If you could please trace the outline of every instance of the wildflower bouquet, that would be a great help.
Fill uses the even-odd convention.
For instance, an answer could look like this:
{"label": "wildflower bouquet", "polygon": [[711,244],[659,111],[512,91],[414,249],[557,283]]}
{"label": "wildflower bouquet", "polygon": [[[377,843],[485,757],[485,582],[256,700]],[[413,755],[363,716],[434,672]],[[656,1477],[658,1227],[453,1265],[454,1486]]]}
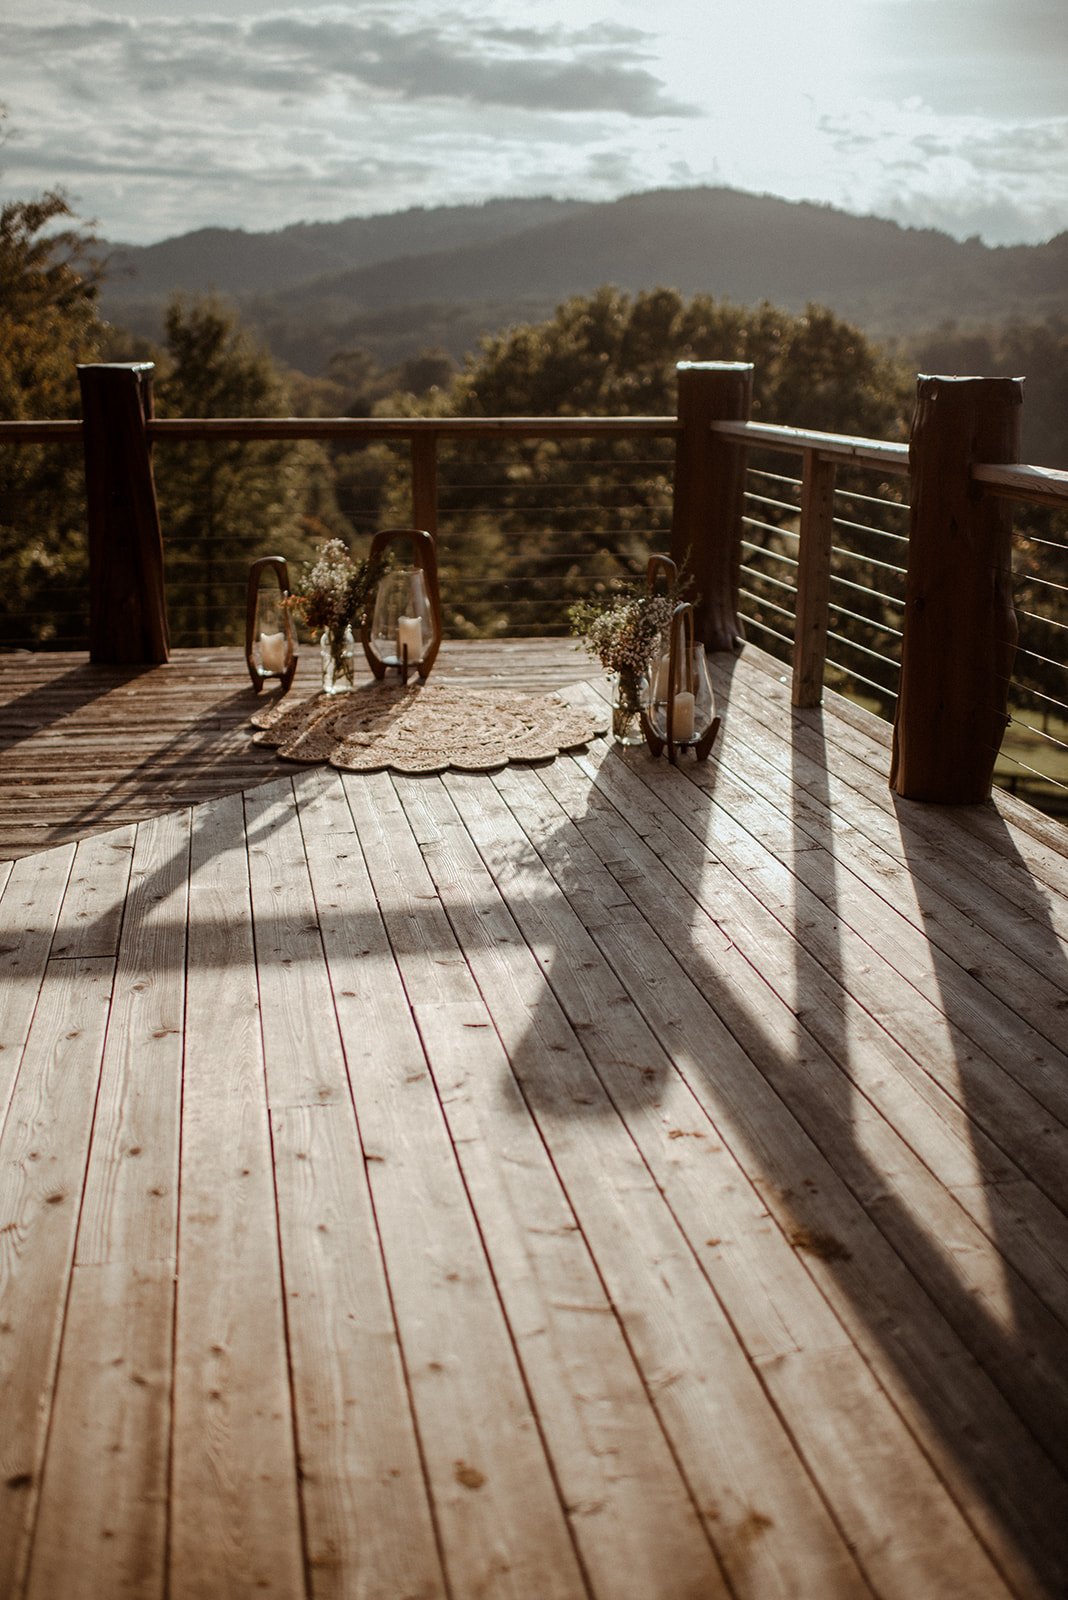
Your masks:
{"label": "wildflower bouquet", "polygon": [[617,677],[618,703],[617,735],[625,742],[631,742],[629,733],[622,731],[636,720],[641,698],[640,684],[659,641],[668,632],[675,602],[675,594],[651,594],[643,587],[633,583],[605,600],[578,602],[569,609],[571,632],[582,640],[587,651],[599,660],[602,666]]}
{"label": "wildflower bouquet", "polygon": [[354,670],[353,629],[362,625],[387,563],[381,558],[354,561],[341,539],[329,539],[320,546],[316,560],[303,567],[298,584],[288,602],[309,629],[320,632],[325,674],[328,658],[331,667],[330,678],[342,677],[352,681]]}

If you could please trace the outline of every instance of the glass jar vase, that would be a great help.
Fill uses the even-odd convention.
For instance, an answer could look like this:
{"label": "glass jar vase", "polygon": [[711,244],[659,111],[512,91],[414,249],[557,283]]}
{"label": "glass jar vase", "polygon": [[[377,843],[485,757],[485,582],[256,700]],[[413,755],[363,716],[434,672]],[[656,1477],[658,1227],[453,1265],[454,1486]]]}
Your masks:
{"label": "glass jar vase", "polygon": [[329,694],[349,691],[354,687],[355,671],[355,641],[350,625],[341,630],[324,629],[320,639],[320,649],[322,680],[322,692]]}

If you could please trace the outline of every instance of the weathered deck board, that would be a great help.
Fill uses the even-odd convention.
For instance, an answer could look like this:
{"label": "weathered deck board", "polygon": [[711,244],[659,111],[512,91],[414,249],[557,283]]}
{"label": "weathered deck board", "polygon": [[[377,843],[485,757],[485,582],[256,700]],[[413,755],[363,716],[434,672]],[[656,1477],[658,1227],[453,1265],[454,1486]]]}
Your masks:
{"label": "weathered deck board", "polygon": [[20,1593],[38,1503],[97,1084],[115,963],[61,961],[48,964],[40,983],[40,997],[0,1142],[0,1406],[0,1595],[6,1600]]}
{"label": "weathered deck board", "polygon": [[303,1587],[304,1562],[274,1184],[242,798],[238,794],[196,808],[191,856],[174,1378],[170,1595],[173,1600],[193,1600],[216,1591],[237,1597],[298,1595]]}
{"label": "weathered deck board", "polygon": [[[766,1206],[776,1209],[763,1170],[748,1158],[758,1125],[766,1142],[773,1128],[778,1143],[793,1144],[807,1164],[802,1169],[823,1193],[834,1183],[816,1176],[821,1166],[818,1147],[805,1154],[805,1140],[751,1069],[750,1060],[794,1056],[805,1066],[807,1053],[789,1018],[777,1041],[769,997],[760,996],[745,1014],[729,1014],[737,1041],[696,987],[708,988],[713,972],[696,973],[710,954],[704,950],[692,967],[681,950],[694,944],[683,928],[670,928],[679,964],[645,921],[618,904],[610,916],[589,912],[612,899],[592,882],[606,870],[597,857],[561,828],[542,803],[521,811],[524,826],[592,929],[595,942],[657,1037],[665,1041],[679,1076],[664,1075],[678,1107],[659,1088],[651,1100],[668,1117],[667,1139],[708,1147],[722,1170],[720,1191],[710,1201],[711,1177],[693,1160],[671,1159],[672,1144],[642,1143],[654,1172],[723,1299],[738,1334],[760,1367],[790,1430],[808,1456],[825,1492],[879,1592],[923,1592],[937,1573],[962,1560],[969,1538],[892,1411],[870,1387],[866,1370],[812,1290],[790,1236],[798,1236],[803,1207],[779,1195],[779,1210],[788,1223],[780,1232],[762,1225]],[[877,1528],[895,1492],[903,1497],[891,1515],[895,1522],[925,1526],[923,1546],[895,1551],[893,1573],[879,1571],[885,1550]],[[866,1498],[863,1480],[841,1467],[866,1449],[880,1454],[888,1465],[877,1492],[879,1511]],[[874,1244],[864,1237],[866,1218],[853,1216],[849,1249],[866,1254]],[[498,783],[509,795],[526,782],[523,775],[506,773]],[[820,1237],[844,1244],[837,1220],[829,1220]],[[769,1311],[783,1331],[782,1343],[769,1341]],[[971,1573],[970,1582],[997,1583],[981,1566]],[[754,1275],[762,1280],[758,1298],[748,1289]],[[688,984],[679,966],[692,972],[696,985]],[[811,1405],[813,1388],[822,1398]]]}
{"label": "weathered deck board", "polygon": [[[0,1597],[261,1595],[321,1600],[699,1600],[877,1596],[881,1600],[1047,1600],[1068,1593],[1068,833],[1009,798],[961,811],[896,804],[886,787],[886,728],[832,695],[821,712],[792,712],[779,665],[749,650],[714,666],[725,729],[706,768],[594,745],[542,766],[417,779],[289,766],[247,740],[252,697],[238,652],[182,652],[170,667],[133,675],[52,656],[0,660],[0,949]],[[469,679],[603,692],[567,641],[449,646],[441,667]]]}
{"label": "weathered deck board", "polygon": [[[277,775],[275,754],[249,742],[248,719],[257,703],[240,650],[177,650],[168,664],[148,669],[90,665],[83,654],[14,652],[0,656],[0,861],[243,790]],[[546,693],[589,672],[588,658],[567,638],[524,641],[445,642],[435,665],[435,681],[469,681]],[[305,647],[298,665],[294,692],[305,693],[317,685],[317,654]]]}
{"label": "weathered deck board", "polygon": [[[626,962],[650,963],[649,942],[631,956],[632,939],[615,938],[617,969],[663,1030],[674,1022],[680,1044],[703,1069],[689,1080],[722,1129],[722,1098],[727,1095],[741,1149],[757,1161],[755,1183],[786,1235],[817,1264],[826,1258],[838,1264],[829,1279],[833,1304],[870,1360],[883,1353],[866,1342],[868,1315],[881,1335],[892,1329],[891,1354],[905,1369],[917,1369],[928,1391],[926,1406],[945,1411],[942,1426],[961,1426],[950,1408],[961,1404],[968,1415],[989,1418],[979,1436],[1001,1438],[1020,1431],[1013,1413],[971,1366],[969,1356],[950,1336],[935,1309],[953,1279],[947,1273],[933,1302],[917,1302],[907,1323],[895,1325],[894,1307],[904,1264],[871,1229],[890,1213],[899,1216],[898,1240],[907,1239],[910,1210],[894,1203],[912,1164],[905,1141],[894,1147],[863,1094],[862,1051],[853,1044],[846,1056],[858,1081],[855,1091],[821,1066],[810,1031],[809,1008],[822,1015],[819,991],[805,987],[793,1007],[778,1011],[766,989],[776,971],[775,946],[748,938],[749,922],[760,932],[763,918],[752,905],[737,916],[718,855],[701,872],[700,847],[688,860],[686,835],[661,808],[659,824],[646,838],[657,856],[666,856],[703,901],[710,921],[703,931],[680,929],[674,946],[693,984],[711,1001],[711,1009],[681,1030],[686,1017],[675,982],[640,983],[626,975]],[[611,761],[602,769],[602,780],[619,786],[620,803],[639,831],[648,829],[622,761]],[[646,861],[631,891],[640,902],[646,895],[650,921],[663,922],[672,891],[660,892]],[[759,1084],[735,1077],[724,1070],[735,1039],[778,1097],[761,1096]],[[931,1278],[940,1264],[940,1236],[932,1218],[931,1235],[917,1230],[918,1262]],[[643,771],[661,798],[689,787],[686,781],[651,765]],[[753,875],[752,852],[725,849],[727,841],[718,833],[716,849],[747,880]],[[1043,1538],[1050,1503],[1040,1498],[1022,1513],[1033,1522],[1030,1538]],[[1059,1482],[1049,1476],[1043,1454],[1031,1446],[1032,1470],[1058,1504]],[[711,1066],[716,1016],[727,1024]],[[797,930],[799,939],[812,943],[811,919]],[[804,1134],[782,1116],[784,1106],[801,1122]],[[999,1446],[988,1465],[993,1474],[1003,1463]],[[957,1164],[940,1175],[947,1189]],[[996,1268],[997,1249],[989,1247],[985,1258]],[[894,1390],[894,1371],[888,1368],[883,1379]],[[609,861],[619,857],[618,846],[605,852]],[[657,1012],[666,991],[670,1010]],[[870,1159],[873,1141],[883,1160]],[[981,1518],[982,1504],[975,1502],[971,1514]],[[943,1374],[957,1369],[953,1384]],[[924,1442],[937,1445],[937,1431]],[[912,1404],[903,1392],[897,1404]]]}

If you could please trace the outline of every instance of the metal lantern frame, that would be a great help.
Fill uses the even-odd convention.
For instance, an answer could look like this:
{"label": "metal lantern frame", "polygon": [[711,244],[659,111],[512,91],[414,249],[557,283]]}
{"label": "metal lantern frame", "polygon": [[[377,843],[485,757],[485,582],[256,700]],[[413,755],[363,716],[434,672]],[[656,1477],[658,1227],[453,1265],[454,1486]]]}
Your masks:
{"label": "metal lantern frame", "polygon": [[[414,666],[421,679],[426,679],[434,663],[442,640],[441,607],[435,537],[426,530],[411,528],[382,529],[374,535],[370,550],[370,560],[384,559],[393,544],[407,542],[411,549],[411,566],[423,573],[429,604],[430,640],[423,650],[422,658]],[[360,633],[360,639],[370,668],[376,679],[382,680],[392,663],[383,659],[373,647],[371,621],[374,609],[373,605],[368,608]],[[409,668],[405,656],[400,663],[402,679],[406,682]]]}
{"label": "metal lantern frame", "polygon": [[[265,556],[251,563],[247,582],[246,601],[245,657],[254,691],[260,694],[265,683],[278,681],[283,695],[291,687],[298,660],[291,610],[285,602],[291,598],[287,560],[280,556]],[[265,670],[255,657],[254,649],[259,641],[257,637],[258,607],[263,572],[272,572],[277,580],[280,596],[280,610],[285,641],[284,667],[281,672]]]}
{"label": "metal lantern frame", "polygon": [[[665,707],[665,728],[663,736],[653,725],[648,706],[643,706],[640,715],[642,731],[652,755],[657,759],[666,749],[670,763],[677,764],[679,752],[692,749],[698,762],[707,760],[720,728],[721,718],[714,716],[706,729],[685,740],[676,739],[676,696],[680,691],[693,694],[696,703],[698,684],[693,662],[695,640],[692,603],[680,602],[673,610],[669,631],[668,680]],[[667,557],[650,557],[649,578],[651,590],[655,581],[653,562],[675,568]]]}

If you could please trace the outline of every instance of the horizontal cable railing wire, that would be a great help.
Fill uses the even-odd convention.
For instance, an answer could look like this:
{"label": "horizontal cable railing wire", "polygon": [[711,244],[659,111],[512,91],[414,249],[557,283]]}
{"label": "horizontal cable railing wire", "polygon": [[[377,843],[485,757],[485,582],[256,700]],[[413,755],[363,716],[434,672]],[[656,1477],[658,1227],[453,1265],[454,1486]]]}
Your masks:
{"label": "horizontal cable railing wire", "polygon": [[[832,545],[832,555],[837,556],[844,561],[855,561],[882,571],[890,572],[904,579],[907,570],[899,565],[886,562],[870,556],[860,556],[857,551],[838,545]],[[835,526],[840,526],[836,518]],[[872,532],[879,531],[866,529]]]}
{"label": "horizontal cable railing wire", "polygon": [[507,454],[502,454],[502,442],[442,441],[437,458],[438,532],[445,633],[462,637],[567,633],[569,608],[580,600],[607,596],[617,584],[641,579],[650,553],[670,548],[674,442],[624,439],[507,440]]}
{"label": "horizontal cable railing wire", "polygon": [[[461,636],[566,632],[568,606],[616,579],[639,577],[651,548],[666,548],[670,535],[673,441],[665,440],[659,455],[651,454],[648,441],[624,439],[614,455],[605,451],[605,439],[591,445],[572,437],[549,443],[507,439],[507,456],[501,456],[502,439],[440,445],[437,466],[438,535],[446,634]],[[335,461],[336,508],[332,526],[318,532],[342,531],[358,554],[361,541],[381,526],[410,524],[410,463],[406,450],[387,440],[362,451],[340,451]],[[196,535],[180,544],[170,535],[168,588],[181,639],[192,641],[197,629],[207,630],[209,642],[220,642],[216,622],[222,607],[197,604],[195,557],[217,553],[210,584],[217,597],[227,585],[237,627],[242,616],[245,558],[270,551],[247,548],[235,568],[224,565],[214,540],[230,537],[205,511]],[[305,536],[303,549],[280,549],[290,559],[310,559],[314,543]],[[166,524],[166,499],[161,495],[161,513]]]}
{"label": "horizontal cable railing wire", "polygon": [[[448,599],[447,628],[466,636],[565,630],[568,604],[640,574],[649,551],[667,548],[671,529],[672,465],[679,425],[675,418],[180,419],[152,421],[174,643],[232,643],[241,638],[247,565],[256,555],[281,553],[298,566],[330,532],[342,533],[357,551],[377,527],[411,521],[412,474],[419,451],[435,451],[440,554]],[[714,423],[719,438],[747,447],[750,457],[743,537],[742,604],[746,626],[786,662],[792,659],[803,479],[779,467],[784,455],[836,466],[829,578],[831,590],[826,678],[888,715],[897,690],[910,507],[897,485],[909,470],[906,446],[766,424]],[[0,645],[79,648],[87,636],[87,558],[80,422],[0,423],[0,537],[4,566],[0,597]],[[1002,762],[1015,764],[1018,789],[1031,780],[1068,789],[1068,670],[1063,659],[1068,628],[1068,521],[1065,473],[1043,468],[975,465],[971,470],[976,489],[1014,502],[1016,606],[1020,635],[1009,693],[1009,726]],[[263,465],[255,506],[168,478],[168,459],[187,449],[236,461],[247,447]],[[319,466],[296,498],[283,470],[294,450]]]}
{"label": "horizontal cable railing wire", "polygon": [[0,649],[80,650],[87,648],[89,628],[88,560],[83,456],[80,423],[73,423],[59,433],[44,432],[32,435],[32,442],[15,444],[0,436]]}
{"label": "horizontal cable railing wire", "polygon": [[846,617],[855,622],[863,624],[877,632],[888,634],[899,640],[903,638],[903,631],[884,622],[876,621],[870,617],[840,605],[831,599],[828,603],[830,611]]}
{"label": "horizontal cable railing wire", "polygon": [[1042,808],[1068,818],[1068,512],[1036,506],[1014,508],[1013,565],[1014,601],[1018,632],[1011,676],[1007,684],[1009,719],[996,765],[996,780]]}
{"label": "horizontal cable railing wire", "polygon": [[751,541],[741,540],[741,546],[743,550],[760,555],[763,559],[772,560],[796,569],[799,564],[797,559],[771,547],[763,545]]}
{"label": "horizontal cable railing wire", "polygon": [[839,486],[836,491],[840,499],[847,501],[851,500],[879,506],[894,512],[902,513],[908,515],[910,508],[907,499],[889,499],[885,496],[873,495],[854,489],[846,488]]}
{"label": "horizontal cable railing wire", "polygon": [[782,646],[788,651],[792,648],[793,642],[792,636],[775,630],[754,616],[746,616],[746,627],[754,627],[766,638],[773,639],[780,648],[769,650],[770,654],[778,655],[783,659],[787,659],[782,654]]}
{"label": "horizontal cable railing wire", "polygon": [[767,584],[792,596],[796,596],[796,582],[787,582],[768,573],[760,572],[743,564],[740,569],[741,573],[750,575],[759,578],[762,583]]}
{"label": "horizontal cable railing wire", "polygon": [[[1026,799],[1032,805],[1057,815],[1068,816],[1068,783],[1039,768],[1034,767],[1002,746],[998,753],[998,763],[1001,770],[995,769],[995,780],[999,786]],[[1014,780],[1011,771],[1007,772],[1002,764],[1026,774],[1022,783]]]}
{"label": "horizontal cable railing wire", "polygon": [[[831,684],[847,697],[866,705],[873,697],[881,708],[885,699],[895,705],[899,697],[898,691],[889,687],[838,661],[828,653],[827,662]],[[888,714],[884,711],[880,711],[883,716]]]}
{"label": "horizontal cable railing wire", "polygon": [[[901,614],[903,607],[903,567],[884,558],[885,543],[907,548],[907,537],[895,529],[857,520],[856,507],[872,508],[871,515],[908,513],[908,504],[881,494],[870,494],[853,481],[860,469],[850,467],[848,480],[835,484],[829,581],[842,600],[830,599],[834,627],[829,629],[826,680],[884,715],[892,714],[900,668]],[[784,615],[793,624],[796,606],[796,586],[803,556],[799,548],[803,479],[772,469],[759,460],[747,469],[743,523],[741,578],[745,585],[740,601],[744,626],[764,628]],[[794,661],[793,639],[776,627],[770,650],[788,663]],[[902,589],[899,595],[885,593],[890,586]],[[794,610],[782,603],[791,594]],[[872,473],[865,467],[865,482]]]}
{"label": "horizontal cable railing wire", "polygon": [[887,530],[878,528],[870,524],[859,523],[849,519],[834,517],[834,527],[852,530],[886,540],[890,540],[907,546],[909,537]]}
{"label": "horizontal cable railing wire", "polygon": [[833,571],[830,575],[830,583],[839,587],[848,589],[862,595],[872,597],[882,605],[891,607],[903,612],[905,603],[903,598],[888,595],[883,591],[871,585],[862,584],[846,578],[839,573]]}
{"label": "horizontal cable railing wire", "polygon": [[1017,605],[1016,611],[1018,619],[1022,618],[1026,620],[1068,633],[1068,622],[1041,614],[1032,612]]}
{"label": "horizontal cable railing wire", "polygon": [[740,596],[754,600],[763,608],[788,619],[793,622],[795,618],[795,610],[784,607],[775,602],[754,593],[740,586]]}

